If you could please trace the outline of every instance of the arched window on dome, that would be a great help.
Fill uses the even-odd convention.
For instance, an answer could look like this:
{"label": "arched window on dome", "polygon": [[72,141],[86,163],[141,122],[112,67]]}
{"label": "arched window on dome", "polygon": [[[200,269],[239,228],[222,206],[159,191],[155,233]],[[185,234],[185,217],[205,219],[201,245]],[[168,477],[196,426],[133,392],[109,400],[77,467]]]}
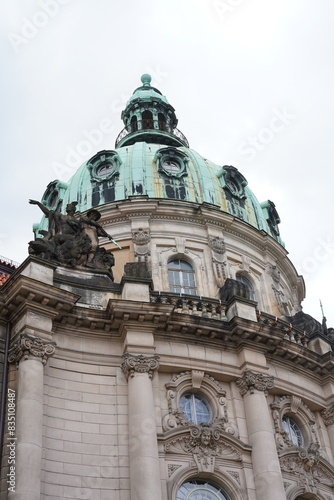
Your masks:
{"label": "arched window on dome", "polygon": [[132,116],[130,124],[131,124],[130,130],[132,131],[130,132],[136,132],[138,129],[138,123],[137,118],[134,114],[134,116]]}
{"label": "arched window on dome", "polygon": [[162,113],[158,113],[158,123],[159,129],[165,131],[167,130],[166,125],[166,118],[164,114]]}
{"label": "arched window on dome", "polygon": [[168,275],[169,281],[170,291],[174,293],[182,293],[194,295],[197,295],[197,291],[195,278],[195,274],[191,264],[186,261],[178,259],[173,259],[168,264]]}
{"label": "arched window on dome", "polygon": [[202,499],[209,500],[231,500],[231,499],[224,489],[217,484],[211,481],[203,479],[192,479],[194,480],[189,480],[182,484],[177,493],[176,500],[198,500]]}
{"label": "arched window on dome", "polygon": [[236,280],[245,285],[249,292],[249,295],[251,300],[255,300],[255,294],[253,286],[251,282],[244,276],[240,274],[237,274],[236,276]]}
{"label": "arched window on dome", "polygon": [[154,128],[153,123],[153,116],[151,111],[145,110],[142,114],[142,129],[152,129]]}

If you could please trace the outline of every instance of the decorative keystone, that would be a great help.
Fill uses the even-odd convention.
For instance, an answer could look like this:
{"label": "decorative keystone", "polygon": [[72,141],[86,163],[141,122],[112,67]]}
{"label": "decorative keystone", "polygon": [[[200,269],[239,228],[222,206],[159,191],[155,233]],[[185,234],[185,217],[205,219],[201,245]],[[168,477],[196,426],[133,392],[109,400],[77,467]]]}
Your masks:
{"label": "decorative keystone", "polygon": [[333,404],[326,408],[321,411],[321,415],[323,419],[326,426],[332,425],[334,422],[334,404]]}
{"label": "decorative keystone", "polygon": [[18,365],[19,361],[23,358],[23,360],[27,360],[31,356],[33,356],[41,359],[42,364],[45,366],[47,362],[49,357],[53,355],[55,351],[56,344],[55,342],[47,341],[39,337],[34,337],[23,333],[18,341],[14,343],[9,352],[8,360],[10,363],[14,362]]}
{"label": "decorative keystone", "polygon": [[248,370],[243,374],[242,378],[237,379],[236,382],[237,386],[239,387],[240,393],[243,397],[249,390],[252,395],[255,391],[255,390],[267,392],[269,388],[270,389],[274,387],[274,379],[272,376],[268,376],[261,374],[252,372]]}
{"label": "decorative keystone", "polygon": [[124,356],[124,360],[121,367],[126,378],[128,380],[129,377],[134,377],[135,372],[140,373],[148,373],[149,378],[152,379],[155,370],[159,369],[159,362],[160,356],[158,355],[149,356],[141,355],[133,355],[127,352]]}

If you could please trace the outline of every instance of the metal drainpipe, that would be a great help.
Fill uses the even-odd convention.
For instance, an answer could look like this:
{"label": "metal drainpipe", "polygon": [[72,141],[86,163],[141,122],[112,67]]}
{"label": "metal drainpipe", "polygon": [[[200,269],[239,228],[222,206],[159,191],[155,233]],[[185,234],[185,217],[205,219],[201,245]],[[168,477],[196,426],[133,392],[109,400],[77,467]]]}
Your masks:
{"label": "metal drainpipe", "polygon": [[5,345],[4,358],[3,376],[2,387],[1,402],[0,411],[0,469],[2,464],[3,449],[4,435],[4,430],[6,407],[7,384],[8,376],[8,356],[10,339],[11,325],[8,321],[6,329]]}

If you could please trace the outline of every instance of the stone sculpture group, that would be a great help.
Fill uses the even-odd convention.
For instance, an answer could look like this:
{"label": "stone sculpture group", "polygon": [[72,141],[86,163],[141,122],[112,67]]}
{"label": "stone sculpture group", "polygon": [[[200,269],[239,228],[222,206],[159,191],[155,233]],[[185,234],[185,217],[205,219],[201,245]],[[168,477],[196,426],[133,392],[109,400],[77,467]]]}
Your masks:
{"label": "stone sculpture group", "polygon": [[89,210],[85,216],[75,216],[77,202],[69,203],[66,207],[66,215],[56,211],[48,209],[45,205],[35,200],[29,200],[29,203],[37,205],[48,219],[48,230],[39,230],[42,237],[38,237],[34,240],[29,242],[29,254],[72,268],[82,267],[107,270],[111,272],[111,269],[114,265],[114,257],[112,253],[104,248],[98,246],[99,237],[106,237],[110,240],[117,246],[121,248],[103,228],[98,222],[101,216],[100,212],[95,209]]}

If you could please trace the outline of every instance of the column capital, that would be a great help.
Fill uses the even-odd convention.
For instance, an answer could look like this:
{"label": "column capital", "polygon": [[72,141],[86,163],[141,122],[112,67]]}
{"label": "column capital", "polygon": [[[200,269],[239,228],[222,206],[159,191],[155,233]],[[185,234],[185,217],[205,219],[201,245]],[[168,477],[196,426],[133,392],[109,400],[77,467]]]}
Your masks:
{"label": "column capital", "polygon": [[39,358],[45,367],[49,357],[53,355],[55,351],[56,343],[52,341],[48,341],[39,337],[35,337],[27,334],[22,334],[17,342],[16,341],[10,349],[9,354],[8,361],[11,363],[15,362],[17,366],[21,359],[26,360],[32,357]]}
{"label": "column capital", "polygon": [[274,388],[274,377],[264,375],[260,373],[255,373],[249,370],[244,372],[242,377],[236,380],[236,383],[239,388],[241,396],[244,396],[249,391],[252,395],[255,390],[262,391],[266,393],[268,389]]}
{"label": "column capital", "polygon": [[333,403],[321,411],[321,415],[323,419],[326,426],[332,425],[334,422],[334,403]]}
{"label": "column capital", "polygon": [[128,380],[129,377],[134,377],[135,372],[140,373],[148,373],[149,378],[152,379],[155,370],[159,369],[159,363],[160,355],[154,355],[150,356],[139,354],[141,355],[135,355],[128,353],[126,353],[121,367],[126,378]]}

